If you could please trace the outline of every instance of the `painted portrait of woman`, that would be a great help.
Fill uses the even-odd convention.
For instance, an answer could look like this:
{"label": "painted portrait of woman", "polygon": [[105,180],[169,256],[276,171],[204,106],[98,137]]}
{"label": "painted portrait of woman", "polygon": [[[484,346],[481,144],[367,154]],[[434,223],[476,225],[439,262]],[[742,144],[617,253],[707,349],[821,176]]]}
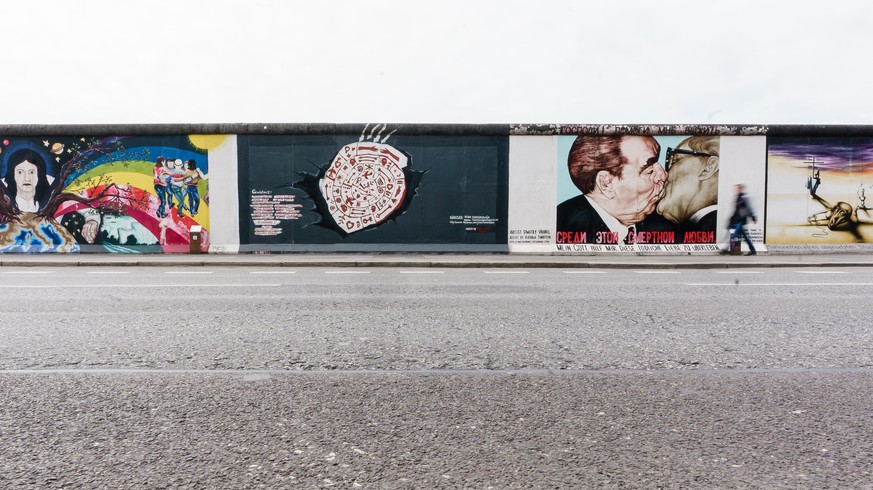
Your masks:
{"label": "painted portrait of woman", "polygon": [[28,148],[24,148],[14,152],[8,159],[4,181],[7,193],[21,212],[36,212],[46,205],[51,195],[51,178],[47,174],[45,160],[40,154]]}

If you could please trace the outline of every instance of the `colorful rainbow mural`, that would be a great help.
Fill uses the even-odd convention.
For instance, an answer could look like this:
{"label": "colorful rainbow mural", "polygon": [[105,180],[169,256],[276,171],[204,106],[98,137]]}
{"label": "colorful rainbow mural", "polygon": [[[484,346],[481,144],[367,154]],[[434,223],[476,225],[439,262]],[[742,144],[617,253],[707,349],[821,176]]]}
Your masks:
{"label": "colorful rainbow mural", "polygon": [[201,247],[206,250],[209,244],[208,149],[220,144],[224,137],[193,136],[138,137],[70,137],[4,138],[0,147],[0,177],[0,252],[96,252],[159,253],[190,252],[190,229],[201,226]]}

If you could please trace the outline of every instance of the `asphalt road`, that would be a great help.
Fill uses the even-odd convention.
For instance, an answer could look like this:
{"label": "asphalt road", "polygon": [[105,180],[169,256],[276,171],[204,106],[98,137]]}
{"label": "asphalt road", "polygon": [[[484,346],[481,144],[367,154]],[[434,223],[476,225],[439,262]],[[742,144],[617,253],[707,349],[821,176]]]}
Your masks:
{"label": "asphalt road", "polygon": [[0,488],[35,488],[873,488],[873,343],[867,304],[873,292],[873,268],[678,270],[210,268],[1,268],[0,289],[6,298],[0,339]]}

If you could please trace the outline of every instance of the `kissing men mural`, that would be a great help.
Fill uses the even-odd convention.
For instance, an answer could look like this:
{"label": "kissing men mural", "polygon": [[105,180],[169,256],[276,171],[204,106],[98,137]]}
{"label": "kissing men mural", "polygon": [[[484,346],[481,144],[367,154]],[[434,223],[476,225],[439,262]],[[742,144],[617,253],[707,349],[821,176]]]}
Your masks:
{"label": "kissing men mural", "polygon": [[558,137],[558,202],[555,240],[559,250],[620,251],[636,251],[642,246],[654,249],[658,246],[681,244],[716,244],[720,136],[702,136],[580,135]]}
{"label": "kissing men mural", "polygon": [[77,252],[81,251],[142,252],[188,252],[189,231],[192,226],[209,227],[206,149],[196,145],[197,138],[184,136],[162,137],[46,137],[33,138],[3,138],[0,145],[0,155],[2,182],[0,186],[0,252]]}

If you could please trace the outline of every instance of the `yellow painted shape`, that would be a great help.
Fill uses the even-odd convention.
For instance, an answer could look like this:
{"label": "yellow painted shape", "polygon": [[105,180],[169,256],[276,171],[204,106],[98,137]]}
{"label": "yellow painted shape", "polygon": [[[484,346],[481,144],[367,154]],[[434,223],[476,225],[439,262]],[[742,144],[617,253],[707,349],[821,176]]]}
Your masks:
{"label": "yellow painted shape", "polygon": [[194,147],[204,150],[212,150],[221,146],[227,140],[227,135],[220,135],[211,134],[207,135],[189,135],[189,140]]}

